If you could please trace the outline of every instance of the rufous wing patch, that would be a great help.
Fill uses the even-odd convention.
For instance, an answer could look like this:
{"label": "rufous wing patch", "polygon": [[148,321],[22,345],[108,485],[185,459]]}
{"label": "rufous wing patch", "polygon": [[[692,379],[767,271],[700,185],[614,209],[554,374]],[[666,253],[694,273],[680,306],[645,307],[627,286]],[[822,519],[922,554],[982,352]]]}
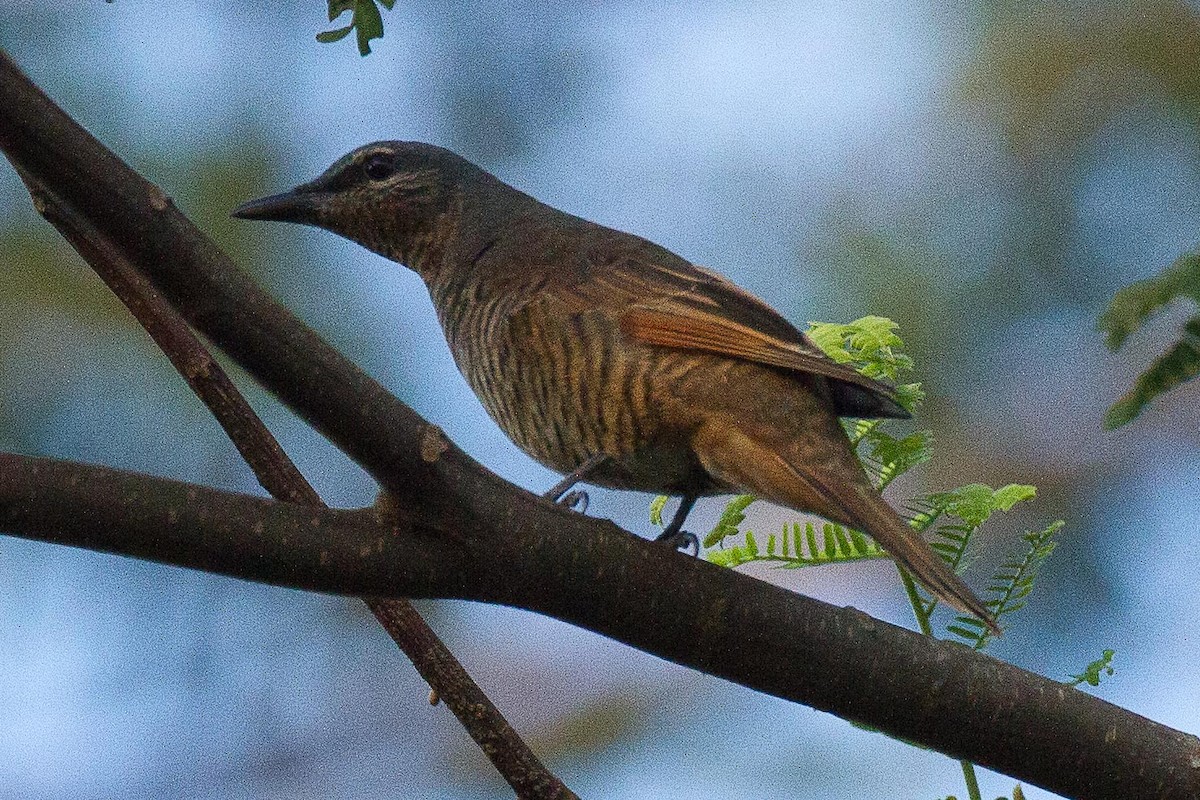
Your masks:
{"label": "rufous wing patch", "polygon": [[702,351],[755,362],[785,369],[822,375],[857,385],[890,397],[892,393],[889,387],[860,374],[851,367],[838,363],[818,352],[812,352],[759,331],[710,313],[677,305],[655,306],[633,306],[622,316],[622,330],[629,336],[642,343],[664,347]]}

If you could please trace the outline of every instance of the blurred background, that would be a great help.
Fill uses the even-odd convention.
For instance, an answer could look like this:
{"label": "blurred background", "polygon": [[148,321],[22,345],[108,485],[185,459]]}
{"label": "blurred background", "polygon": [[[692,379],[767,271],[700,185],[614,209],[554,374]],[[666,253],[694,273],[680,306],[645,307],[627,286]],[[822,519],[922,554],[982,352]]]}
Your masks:
{"label": "blurred background", "polygon": [[[1187,308],[1170,308],[1117,357],[1106,352],[1094,321],[1116,288],[1161,268],[1200,239],[1200,18],[1189,4],[846,2],[519,2],[398,3],[366,59],[352,41],[318,45],[326,4],[311,0],[272,14],[246,3],[15,3],[0,9],[0,44],[64,108],[151,180],[311,325],[490,468],[536,492],[556,478],[519,453],[490,422],[454,368],[423,287],[412,273],[322,231],[230,220],[237,203],[308,180],[348,149],[378,138],[421,139],[449,147],[554,206],[649,238],[732,277],[798,323],[881,314],[898,321],[930,397],[914,425],[935,431],[936,459],[890,493],[894,500],[972,482],[1037,484],[1039,499],[985,526],[977,580],[1017,547],[1021,533],[1061,517],[1068,523],[1027,608],[993,652],[1011,662],[1061,680],[1113,647],[1118,671],[1096,694],[1170,726],[1200,730],[1200,684],[1191,679],[1200,629],[1192,588],[1200,571],[1196,389],[1184,386],[1117,433],[1100,429],[1104,410],[1171,339]],[[508,791],[445,708],[429,708],[424,683],[357,601],[303,594],[109,556],[0,538],[0,798],[506,797]],[[551,767],[584,797],[964,797],[958,765],[810,710],[699,675],[581,630],[518,610],[448,602],[422,605],[432,624]],[[13,170],[0,162],[0,450],[100,463],[243,491],[260,491],[232,447],[154,347],[75,254],[35,214]],[[238,373],[234,374],[290,453],[332,505],[365,506],[375,491],[363,473]],[[827,600],[912,625],[894,569],[876,565],[755,574]],[[649,535],[647,496],[593,491],[591,511]],[[752,508],[751,527],[767,533],[793,517],[761,504]],[[983,772],[983,795],[1011,794],[1013,780]],[[723,505],[708,499],[693,514],[693,526],[704,531]]]}

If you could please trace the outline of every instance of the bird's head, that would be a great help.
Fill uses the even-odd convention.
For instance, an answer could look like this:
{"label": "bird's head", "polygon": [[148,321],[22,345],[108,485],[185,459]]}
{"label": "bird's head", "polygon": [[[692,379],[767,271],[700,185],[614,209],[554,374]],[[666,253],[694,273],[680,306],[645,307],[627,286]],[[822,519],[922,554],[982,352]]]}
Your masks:
{"label": "bird's head", "polygon": [[318,226],[356,242],[373,251],[420,271],[422,258],[438,240],[439,229],[447,215],[455,211],[456,202],[468,184],[478,182],[486,173],[447,149],[417,142],[384,141],[365,145],[342,157],[313,181],[299,185],[290,191],[248,202],[232,212],[236,218],[282,221]]}

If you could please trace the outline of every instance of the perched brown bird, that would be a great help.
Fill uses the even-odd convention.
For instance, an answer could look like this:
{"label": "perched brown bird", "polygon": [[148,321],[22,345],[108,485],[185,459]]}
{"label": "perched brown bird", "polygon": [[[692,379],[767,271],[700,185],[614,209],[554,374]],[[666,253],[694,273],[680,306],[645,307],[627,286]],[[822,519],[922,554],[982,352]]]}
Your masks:
{"label": "perched brown bird", "polygon": [[640,237],[607,228],[544,205],[448,150],[422,143],[378,141],[347,154],[315,180],[286,193],[250,202],[233,212],[237,217],[309,224],[330,230],[416,271],[428,287],[456,363],[491,416],[521,449],[548,467],[568,475],[555,496],[579,479],[601,486],[683,496],[682,504],[663,537],[675,540],[696,497],[742,491],[867,532],[937,597],[996,626],[982,602],[874,490],[851,448],[837,417],[908,416],[894,401],[892,389],[830,359],[773,309],[732,283]]}

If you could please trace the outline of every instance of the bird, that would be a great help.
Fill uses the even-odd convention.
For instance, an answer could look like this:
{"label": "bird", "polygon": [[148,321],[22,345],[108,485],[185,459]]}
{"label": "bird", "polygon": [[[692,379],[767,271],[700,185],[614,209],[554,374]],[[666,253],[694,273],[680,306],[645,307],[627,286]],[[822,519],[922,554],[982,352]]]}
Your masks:
{"label": "bird", "polygon": [[540,202],[448,149],[421,142],[381,141],[361,146],[337,160],[317,178],[285,192],[245,203],[232,212],[236,218],[308,224],[333,232],[418,273],[428,290],[456,365],[495,422],[521,450],[566,478],[547,494],[556,500],[576,483],[682,497],[679,508],[660,538],[677,545],[692,537],[682,527],[698,497],[742,492],[866,532],[935,597],[1001,631],[986,606],[875,489],[853,450],[839,418],[907,417],[892,388],[834,360],[769,305],[714,271],[700,267],[649,240],[583,219]]}

